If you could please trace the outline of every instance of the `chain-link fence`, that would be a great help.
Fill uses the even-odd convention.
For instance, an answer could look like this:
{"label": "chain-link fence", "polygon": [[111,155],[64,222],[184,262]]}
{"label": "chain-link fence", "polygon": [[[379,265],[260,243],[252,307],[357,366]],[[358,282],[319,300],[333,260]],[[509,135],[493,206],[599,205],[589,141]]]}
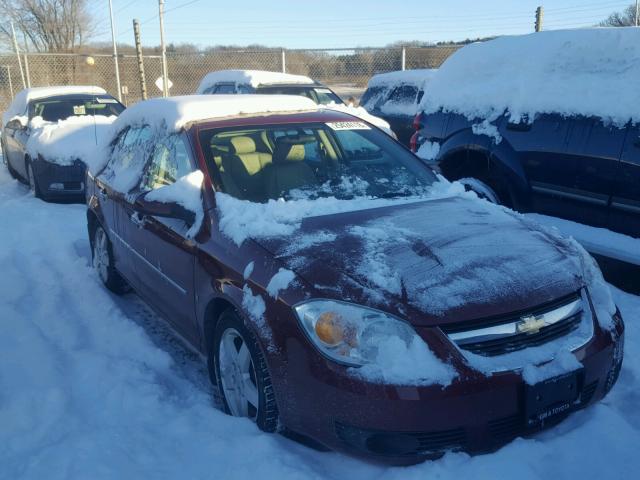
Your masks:
{"label": "chain-link fence", "polygon": [[[437,68],[459,47],[453,46],[440,47],[417,47],[372,49],[285,50],[277,49],[253,50],[237,50],[219,49],[198,53],[167,53],[168,77],[172,83],[170,95],[194,94],[202,77],[210,71],[226,69],[251,69],[277,71],[306,75],[329,86],[342,96],[359,96],[363,91],[369,78],[374,74],[404,69]],[[103,54],[88,55],[64,54],[23,54],[19,63],[16,55],[0,55],[0,111],[4,111],[15,94],[23,88],[23,83],[31,86],[70,85],[98,85],[117,96],[114,60],[111,55]],[[134,55],[118,55],[121,84],[127,92],[122,99],[130,104],[142,99],[137,60]],[[144,64],[148,96],[161,96],[161,90],[155,86],[156,80],[161,77],[162,67],[161,57],[156,55],[144,55]]]}

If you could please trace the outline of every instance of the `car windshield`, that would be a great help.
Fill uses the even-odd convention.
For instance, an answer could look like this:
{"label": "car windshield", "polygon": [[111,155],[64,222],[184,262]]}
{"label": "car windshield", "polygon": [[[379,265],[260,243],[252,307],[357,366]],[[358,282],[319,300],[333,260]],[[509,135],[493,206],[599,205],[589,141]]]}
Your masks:
{"label": "car windshield", "polygon": [[257,89],[256,93],[263,94],[279,94],[303,96],[311,99],[317,104],[327,105],[332,103],[343,104],[342,99],[328,88],[324,87],[306,86],[262,86]]}
{"label": "car windshield", "polygon": [[226,193],[240,199],[261,202],[279,198],[292,199],[330,197],[345,199],[363,196],[378,198],[390,198],[423,194],[436,179],[435,175],[413,155],[383,132],[358,121],[281,125],[209,130],[200,132],[200,140],[212,176]]}
{"label": "car windshield", "polygon": [[86,96],[49,98],[35,101],[30,105],[29,112],[29,118],[40,117],[46,121],[55,122],[74,116],[96,115],[107,116],[118,115],[126,108],[112,97],[107,95],[91,96]]}

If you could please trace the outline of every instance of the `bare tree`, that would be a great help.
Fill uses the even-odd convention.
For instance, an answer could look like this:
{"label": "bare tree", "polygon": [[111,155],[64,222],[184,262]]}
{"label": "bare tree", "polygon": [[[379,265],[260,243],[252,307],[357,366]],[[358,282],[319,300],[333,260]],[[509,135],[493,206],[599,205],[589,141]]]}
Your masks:
{"label": "bare tree", "polygon": [[612,14],[605,20],[600,23],[601,26],[623,27],[628,26],[635,26],[636,8],[636,4],[630,5],[621,12],[615,12]]}
{"label": "bare tree", "polygon": [[13,21],[20,37],[24,36],[28,41],[30,48],[40,52],[73,52],[84,44],[92,34],[92,22],[87,6],[88,0],[0,0],[0,9],[5,15],[5,21],[0,24],[0,35],[6,40],[11,36],[9,21]]}

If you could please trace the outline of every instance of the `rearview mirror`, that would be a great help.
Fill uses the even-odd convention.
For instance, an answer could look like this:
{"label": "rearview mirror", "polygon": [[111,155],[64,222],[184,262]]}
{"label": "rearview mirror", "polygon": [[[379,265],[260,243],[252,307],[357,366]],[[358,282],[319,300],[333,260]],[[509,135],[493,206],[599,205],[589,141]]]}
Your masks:
{"label": "rearview mirror", "polygon": [[192,226],[195,222],[195,213],[185,208],[176,202],[147,201],[146,193],[139,196],[135,201],[133,206],[135,211],[143,215],[153,216],[178,219],[184,221],[188,226]]}

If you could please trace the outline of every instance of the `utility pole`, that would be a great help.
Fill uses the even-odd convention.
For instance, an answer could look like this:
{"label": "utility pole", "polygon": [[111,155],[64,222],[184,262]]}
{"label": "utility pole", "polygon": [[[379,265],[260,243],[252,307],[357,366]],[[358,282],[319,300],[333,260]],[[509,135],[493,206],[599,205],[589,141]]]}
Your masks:
{"label": "utility pole", "polygon": [[109,0],[109,6],[111,27],[113,54],[114,63],[116,80],[116,84],[118,92],[117,95],[119,101],[122,101],[122,97],[118,58],[116,40],[114,21],[112,2],[112,0]]}
{"label": "utility pole", "polygon": [[164,36],[164,0],[159,0],[159,10],[160,32],[161,49],[162,61],[163,97],[168,97],[169,95],[168,78],[167,67],[166,48]]}
{"label": "utility pole", "polygon": [[10,96],[12,99],[14,95],[13,91],[13,87],[11,75],[11,66],[9,65],[2,65],[6,70],[7,74],[8,82],[10,92]]}
{"label": "utility pole", "polygon": [[539,32],[542,31],[542,27],[544,11],[542,6],[538,6],[536,10],[535,25],[535,32]]}
{"label": "utility pole", "polygon": [[15,52],[20,70],[23,87],[23,88],[27,88],[23,69],[22,65],[22,61],[20,55],[17,39],[14,27],[13,21],[11,21],[10,24],[12,33],[13,41]]}
{"label": "utility pole", "polygon": [[640,26],[640,18],[639,20],[640,14],[640,0],[636,0],[635,22],[635,27]]}
{"label": "utility pole", "polygon": [[142,50],[141,43],[140,28],[140,24],[138,20],[134,18],[133,25],[135,44],[140,84],[142,100],[147,100],[147,95],[146,80],[144,68]]}

